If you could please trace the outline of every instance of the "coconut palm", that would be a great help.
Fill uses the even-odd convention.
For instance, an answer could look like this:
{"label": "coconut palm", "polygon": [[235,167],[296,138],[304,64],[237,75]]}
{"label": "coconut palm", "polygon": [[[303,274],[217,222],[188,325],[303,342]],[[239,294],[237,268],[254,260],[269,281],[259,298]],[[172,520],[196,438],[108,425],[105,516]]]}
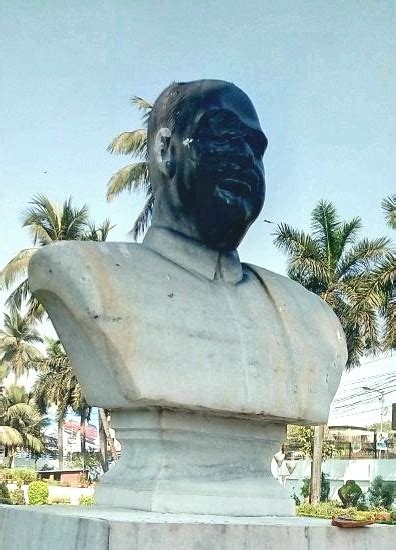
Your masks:
{"label": "coconut palm", "polygon": [[396,229],[396,194],[393,194],[383,200],[381,205],[384,212],[386,220],[388,224],[392,229]]}
{"label": "coconut palm", "polygon": [[89,418],[91,409],[88,405],[83,394],[81,387],[77,380],[70,362],[63,347],[59,341],[51,339],[47,339],[47,354],[41,363],[41,372],[36,380],[34,392],[35,397],[39,410],[44,414],[50,405],[55,405],[57,409],[58,433],[58,447],[60,467],[63,468],[63,426],[65,417],[69,407],[80,416],[80,425],[81,451],[85,453],[85,422]]}
{"label": "coconut palm", "polygon": [[[41,412],[45,413],[50,405],[55,405],[57,409],[58,433],[58,449],[60,468],[63,468],[63,430],[64,420],[68,410],[70,408],[80,416],[80,425],[81,451],[85,453],[85,426],[86,420],[89,420],[91,409],[88,405],[73,370],[72,366],[62,345],[58,340],[47,338],[47,352],[46,356],[42,361],[42,368],[35,385],[34,393],[36,401]],[[105,434],[110,434],[107,417],[100,408],[99,413]],[[113,456],[117,455],[114,448],[114,452]],[[109,440],[111,446],[112,440]]]}
{"label": "coconut palm", "polygon": [[23,387],[12,385],[0,395],[0,442],[5,448],[7,456],[9,460],[9,467],[14,467],[15,453],[18,448],[38,453],[42,452],[44,448],[44,440],[43,429],[48,423],[39,412],[31,395],[27,393]]}
{"label": "coconut palm", "polygon": [[35,320],[28,315],[23,316],[17,309],[13,309],[9,314],[4,314],[4,328],[0,330],[0,364],[7,365],[15,376],[15,383],[22,376],[32,369],[37,370],[42,355],[34,344],[39,343],[43,341],[35,327]]}
{"label": "coconut palm", "polygon": [[376,282],[378,281],[377,266],[390,251],[389,239],[382,237],[372,240],[364,239],[358,240],[358,233],[362,227],[361,220],[357,217],[348,222],[341,222],[335,207],[331,202],[320,201],[313,211],[311,217],[312,235],[295,229],[284,223],[278,225],[275,234],[275,245],[287,254],[288,262],[288,275],[311,291],[317,294],[332,307],[340,320],[346,335],[348,350],[348,367],[359,365],[359,358],[366,353],[377,353],[381,348],[381,329],[378,313],[383,298]]}
{"label": "coconut palm", "polygon": [[[154,203],[154,199],[151,185],[149,179],[147,157],[147,128],[140,128],[135,130],[124,132],[115,137],[109,145],[108,150],[110,153],[131,155],[134,162],[122,168],[111,177],[107,185],[107,190],[106,197],[109,202],[125,190],[132,191],[143,191],[146,195],[146,201],[142,210],[135,221],[130,233],[135,241],[141,234],[143,234],[150,222]],[[131,99],[132,104],[140,110],[144,112],[143,119],[146,124],[149,115],[152,108],[152,104],[142,98],[134,96]]]}
{"label": "coconut palm", "polygon": [[[284,223],[278,225],[275,234],[275,245],[287,254],[288,263],[287,270],[289,276],[319,296],[331,306],[338,317],[345,331],[348,350],[348,358],[347,367],[358,366],[360,357],[365,353],[375,353],[381,349],[382,342],[381,325],[378,314],[384,302],[382,288],[379,282],[378,266],[389,253],[389,240],[383,237],[372,240],[364,239],[358,240],[358,234],[362,226],[360,218],[356,217],[348,222],[341,222],[334,204],[321,200],[311,213],[311,234],[297,230]],[[314,432],[314,453],[311,475],[311,502],[319,502],[324,426],[316,426]]]}
{"label": "coconut palm", "polygon": [[18,285],[11,294],[6,303],[12,308],[20,308],[23,301],[28,300],[28,313],[40,318],[44,312],[37,299],[31,296],[27,277],[27,270],[30,259],[39,247],[58,241],[69,240],[105,240],[111,228],[110,223],[107,219],[101,226],[97,227],[88,219],[88,208],[85,204],[80,208],[73,207],[71,198],[65,201],[62,206],[58,206],[43,195],[37,195],[29,202],[30,206],[23,214],[22,226],[28,228],[31,234],[33,242],[33,247],[22,250],[6,265],[0,275],[2,286],[9,288],[19,281]]}
{"label": "coconut palm", "polygon": [[[376,273],[378,280],[379,289],[383,294],[383,302],[381,306],[381,311],[384,322],[384,349],[396,349],[396,260],[395,249],[388,252],[383,260],[379,265]],[[396,230],[396,194],[390,196],[382,201],[382,206],[388,226]]]}

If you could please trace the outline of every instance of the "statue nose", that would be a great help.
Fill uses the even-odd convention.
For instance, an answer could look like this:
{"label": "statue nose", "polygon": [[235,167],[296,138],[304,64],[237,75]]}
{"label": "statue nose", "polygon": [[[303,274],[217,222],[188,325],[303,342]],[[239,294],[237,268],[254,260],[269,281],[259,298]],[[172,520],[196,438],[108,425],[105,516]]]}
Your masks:
{"label": "statue nose", "polygon": [[234,164],[241,168],[243,168],[248,169],[253,167],[254,163],[254,157],[252,153],[248,147],[245,147],[245,150],[232,155],[230,160]]}
{"label": "statue nose", "polygon": [[239,166],[243,168],[249,168],[253,167],[254,163],[254,155],[252,150],[246,141],[242,137],[238,137],[233,140],[233,144],[235,148],[235,152],[232,156],[231,160],[235,162]]}

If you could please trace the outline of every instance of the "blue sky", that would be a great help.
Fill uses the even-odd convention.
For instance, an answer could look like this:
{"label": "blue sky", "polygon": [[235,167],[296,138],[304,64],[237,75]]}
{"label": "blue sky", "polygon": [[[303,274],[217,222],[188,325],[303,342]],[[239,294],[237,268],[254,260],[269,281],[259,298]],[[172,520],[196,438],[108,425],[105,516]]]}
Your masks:
{"label": "blue sky", "polygon": [[362,216],[367,237],[388,234],[380,208],[381,200],[396,189],[396,120],[395,116],[396,2],[275,0],[192,0],[32,1],[2,2],[0,9],[0,131],[1,267],[19,250],[29,245],[28,233],[20,228],[20,214],[35,193],[43,193],[59,203],[71,194],[77,204],[88,203],[93,217],[98,222],[109,216],[116,225],[111,240],[124,240],[143,199],[126,195],[109,205],[105,199],[105,185],[113,172],[128,162],[127,157],[113,157],[106,152],[107,144],[116,133],[140,126],[139,114],[130,106],[129,99],[134,94],[153,100],[170,81],[213,77],[233,81],[251,96],[270,144],[265,159],[267,178],[267,200],[262,214],[240,247],[241,259],[284,273],[285,259],[272,245],[271,226],[262,221],[266,218],[308,230],[310,211],[320,198],[334,201],[343,218]]}

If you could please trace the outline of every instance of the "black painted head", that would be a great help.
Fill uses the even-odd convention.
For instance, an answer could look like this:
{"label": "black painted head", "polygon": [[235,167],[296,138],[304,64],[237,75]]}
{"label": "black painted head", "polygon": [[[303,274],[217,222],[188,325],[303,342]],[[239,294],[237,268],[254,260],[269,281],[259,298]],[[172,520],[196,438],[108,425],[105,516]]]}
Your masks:
{"label": "black painted head", "polygon": [[265,194],[265,179],[262,159],[267,146],[267,140],[262,130],[255,110],[248,96],[234,85],[223,81],[213,80],[202,80],[189,83],[173,84],[163,91],[155,103],[149,120],[148,133],[149,168],[155,199],[153,225],[165,225],[199,240],[208,246],[220,250],[236,249],[249,227],[258,216],[263,206]]}

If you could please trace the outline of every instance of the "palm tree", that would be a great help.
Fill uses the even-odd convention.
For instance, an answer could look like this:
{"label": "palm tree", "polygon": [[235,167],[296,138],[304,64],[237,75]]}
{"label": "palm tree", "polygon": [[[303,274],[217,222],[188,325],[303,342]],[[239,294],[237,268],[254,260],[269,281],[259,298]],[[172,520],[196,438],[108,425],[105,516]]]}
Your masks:
{"label": "palm tree", "polygon": [[[376,274],[378,279],[379,289],[382,290],[383,302],[381,305],[381,311],[384,322],[384,349],[396,349],[396,260],[395,249],[388,252],[383,260],[378,266]],[[384,212],[387,223],[392,229],[396,229],[396,195],[395,193],[382,201],[382,208]]]}
{"label": "palm tree", "polygon": [[0,364],[7,365],[15,374],[15,384],[19,378],[31,369],[37,370],[42,355],[34,344],[39,343],[43,341],[35,327],[35,320],[28,315],[24,316],[16,309],[12,309],[10,314],[4,314],[4,328],[0,330]]}
{"label": "palm tree", "polygon": [[387,223],[392,229],[396,229],[396,194],[393,194],[383,200],[381,205],[384,212]]}
{"label": "palm tree", "polygon": [[[348,368],[359,364],[359,358],[366,353],[375,353],[379,351],[382,343],[381,326],[378,313],[383,301],[383,294],[378,282],[378,266],[389,253],[389,240],[383,237],[374,240],[362,239],[358,241],[357,237],[362,226],[360,218],[356,217],[348,222],[341,222],[334,204],[321,200],[311,213],[311,234],[297,230],[284,223],[278,225],[275,234],[275,245],[287,254],[288,264],[288,275],[319,296],[331,306],[338,317],[345,331],[348,350]],[[314,456],[311,475],[311,502],[319,502],[321,468],[324,426],[316,426],[314,436]]]}
{"label": "palm tree", "polygon": [[[107,190],[106,197],[109,202],[125,190],[132,191],[143,191],[146,195],[146,201],[142,210],[135,221],[133,226],[130,232],[134,240],[144,233],[150,222],[154,203],[154,198],[151,185],[149,179],[147,157],[147,128],[140,128],[129,132],[124,132],[115,137],[109,145],[108,150],[110,153],[131,155],[134,161],[130,164],[122,168],[111,177],[107,185]],[[152,108],[152,104],[139,97],[135,96],[130,99],[133,105],[144,112],[143,119],[146,125],[148,117]]]}
{"label": "palm tree", "polygon": [[[41,372],[35,384],[34,395],[40,411],[46,412],[50,405],[55,405],[57,409],[58,433],[58,451],[60,467],[63,468],[63,430],[64,420],[68,410],[70,408],[80,416],[81,453],[85,453],[85,425],[90,416],[91,408],[87,403],[81,387],[76,378],[73,368],[63,347],[59,340],[47,339],[47,355],[42,361],[42,365]],[[103,411],[99,410],[100,419],[106,434],[110,433],[106,415],[103,419]]]}
{"label": "palm tree", "polygon": [[87,403],[67,355],[61,343],[57,340],[47,339],[47,355],[42,361],[41,368],[41,372],[36,380],[34,392],[35,397],[38,407],[41,412],[45,413],[50,405],[55,405],[57,408],[58,434],[58,451],[60,467],[63,468],[63,430],[64,420],[69,407],[80,416],[80,425],[81,451],[85,453],[85,422],[89,418],[91,409]]}
{"label": "palm tree", "polygon": [[332,203],[320,201],[313,211],[311,217],[312,235],[295,229],[284,223],[278,225],[275,234],[275,245],[287,254],[288,262],[288,275],[319,296],[331,306],[340,320],[346,334],[348,350],[348,367],[358,366],[362,354],[379,352],[381,346],[381,328],[377,310],[381,304],[381,295],[376,284],[378,277],[376,271],[379,262],[383,260],[389,252],[389,239],[382,237],[372,240],[365,239],[357,240],[358,232],[362,227],[361,220],[357,217],[348,222],[340,221],[335,207]]}
{"label": "palm tree", "polygon": [[43,429],[47,423],[38,410],[32,397],[23,387],[13,385],[0,395],[0,443],[5,447],[6,455],[9,459],[9,468],[14,466],[15,453],[18,448],[31,451],[35,453],[43,452],[44,446],[44,442]]}
{"label": "palm tree", "polygon": [[108,219],[98,228],[88,219],[88,208],[85,204],[80,208],[73,207],[71,198],[65,201],[62,206],[58,206],[43,195],[37,195],[30,202],[30,206],[23,214],[22,226],[28,228],[31,234],[33,242],[33,247],[22,250],[6,265],[0,275],[0,283],[8,289],[16,282],[22,280],[11,294],[6,303],[12,308],[20,308],[23,301],[28,300],[28,314],[40,317],[45,313],[38,300],[30,295],[27,274],[27,270],[30,259],[39,247],[58,241],[69,240],[105,240],[111,228]]}

